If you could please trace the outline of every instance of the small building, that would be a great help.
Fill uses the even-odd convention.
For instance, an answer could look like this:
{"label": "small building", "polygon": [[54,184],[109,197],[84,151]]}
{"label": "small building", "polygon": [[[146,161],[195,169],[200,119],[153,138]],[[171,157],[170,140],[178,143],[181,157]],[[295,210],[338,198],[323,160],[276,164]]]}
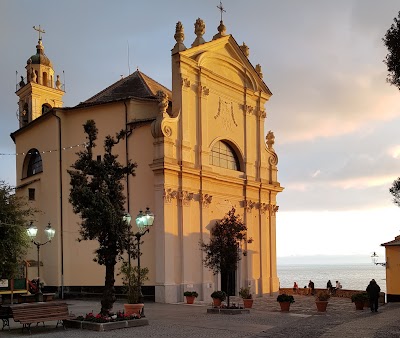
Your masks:
{"label": "small building", "polygon": [[382,244],[380,245],[385,247],[386,265],[386,282],[387,302],[400,302],[400,236],[396,236],[394,240]]}
{"label": "small building", "polygon": [[[70,178],[67,171],[77,159],[76,153],[86,142],[82,126],[89,119],[95,120],[99,133],[94,155],[101,161],[103,152],[102,143],[106,135],[114,135],[123,128],[129,131],[127,139],[113,148],[123,165],[130,159],[138,164],[135,177],[130,177],[125,183],[126,209],[133,216],[148,206],[155,215],[154,227],[143,238],[141,266],[150,268],[149,280],[143,288],[145,295],[153,296],[157,302],[173,303],[183,300],[183,291],[192,289],[198,291],[200,299],[208,300],[212,291],[223,288],[227,275],[214,276],[202,263],[203,255],[199,246],[199,240],[207,240],[212,226],[234,206],[243,219],[254,242],[246,244],[247,256],[243,257],[232,279],[235,295],[241,286],[249,286],[256,296],[275,293],[279,288],[276,257],[276,228],[277,196],[283,189],[277,179],[278,157],[274,149],[274,134],[270,130],[265,137],[266,116],[265,106],[272,94],[264,81],[260,65],[253,66],[249,60],[249,48],[244,44],[240,45],[228,34],[222,20],[212,41],[204,41],[205,23],[199,18],[195,25],[195,39],[188,49],[184,43],[184,29],[180,22],[176,23],[175,42],[172,51],[172,91],[139,71],[119,80],[85,101],[73,107],[62,107],[63,88],[58,76],[54,77],[53,64],[45,54],[41,36],[37,46],[37,53],[28,59],[25,77],[18,86],[20,128],[11,134],[16,146],[16,170],[18,194],[27,197],[32,205],[43,211],[37,217],[36,225],[43,228],[50,221],[57,234],[51,243],[41,248],[41,274],[47,285],[59,289],[61,294],[100,293],[104,284],[104,268],[93,261],[97,242],[79,242],[79,216],[75,215],[69,202]],[[28,258],[35,260],[36,252],[32,249]],[[36,268],[32,268],[29,277],[35,277]],[[121,285],[121,280],[117,276],[116,285]]]}

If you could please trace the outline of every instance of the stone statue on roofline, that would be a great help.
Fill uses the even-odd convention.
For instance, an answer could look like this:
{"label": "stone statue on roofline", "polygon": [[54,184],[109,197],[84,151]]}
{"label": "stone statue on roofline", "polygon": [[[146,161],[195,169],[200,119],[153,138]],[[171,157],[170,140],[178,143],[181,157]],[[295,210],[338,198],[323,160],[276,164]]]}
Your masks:
{"label": "stone statue on roofline", "polygon": [[275,141],[274,142],[275,138],[274,133],[271,131],[269,131],[266,136],[266,142],[268,149],[269,149],[273,150],[273,146]]}
{"label": "stone statue on roofline", "polygon": [[176,43],[172,51],[172,54],[175,54],[174,53],[186,50],[186,48],[183,42],[185,37],[184,32],[184,28],[181,22],[180,21],[176,23],[175,35],[174,36]]}
{"label": "stone statue on roofline", "polygon": [[205,39],[204,41],[203,36],[205,33],[205,24],[203,20],[199,18],[198,18],[194,24],[196,37],[195,41],[192,43],[192,47],[194,47],[205,43]]}
{"label": "stone statue on roofline", "polygon": [[158,102],[159,111],[161,114],[165,114],[167,113],[166,111],[168,107],[169,101],[168,96],[164,91],[160,90],[157,91],[157,96],[159,103]]}

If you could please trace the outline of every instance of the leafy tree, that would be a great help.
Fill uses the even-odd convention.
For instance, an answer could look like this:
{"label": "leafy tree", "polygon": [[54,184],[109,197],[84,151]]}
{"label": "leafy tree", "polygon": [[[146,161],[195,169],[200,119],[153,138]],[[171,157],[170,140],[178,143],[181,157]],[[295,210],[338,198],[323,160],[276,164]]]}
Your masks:
{"label": "leafy tree", "polygon": [[[228,276],[226,284],[226,288],[228,296],[228,307],[230,306],[229,289],[229,276],[231,272],[236,271],[238,263],[241,258],[239,248],[241,243],[246,242],[251,243],[253,239],[247,239],[247,228],[241,219],[239,215],[235,215],[235,209],[233,206],[232,209],[226,214],[222,220],[216,222],[211,231],[211,237],[209,243],[200,242],[201,249],[206,255],[203,261],[204,265],[214,272],[212,273],[215,275],[221,272]],[[243,251],[243,255],[246,255],[246,251]]]}
{"label": "leafy tree", "polygon": [[33,219],[36,209],[29,207],[28,203],[24,198],[16,196],[12,187],[3,181],[0,181],[0,267],[0,277],[13,278],[26,254],[30,242],[26,232],[26,224]]}
{"label": "leafy tree", "polygon": [[123,219],[125,212],[124,206],[125,198],[121,181],[128,175],[135,175],[136,163],[128,162],[126,166],[122,166],[117,160],[118,156],[112,153],[113,147],[126,137],[126,131],[122,130],[113,137],[109,135],[104,140],[104,155],[101,160],[93,159],[93,150],[97,138],[98,130],[93,120],[89,120],[83,125],[88,141],[86,149],[77,153],[79,157],[72,166],[73,170],[68,171],[71,177],[71,187],[69,200],[72,204],[74,213],[79,214],[81,218],[80,229],[80,240],[97,240],[99,244],[94,260],[99,264],[105,266],[105,285],[101,302],[101,314],[108,314],[111,310],[116,299],[114,286],[115,280],[115,265],[127,247],[129,227]]}
{"label": "leafy tree", "polygon": [[387,80],[390,84],[395,86],[400,90],[400,11],[397,18],[394,18],[394,22],[388,30],[384,36],[383,41],[388,50],[388,53],[385,58],[384,62],[387,66],[388,71]]}
{"label": "leafy tree", "polygon": [[398,179],[393,182],[392,186],[389,190],[390,192],[393,196],[393,202],[399,206],[400,206],[400,176]]}

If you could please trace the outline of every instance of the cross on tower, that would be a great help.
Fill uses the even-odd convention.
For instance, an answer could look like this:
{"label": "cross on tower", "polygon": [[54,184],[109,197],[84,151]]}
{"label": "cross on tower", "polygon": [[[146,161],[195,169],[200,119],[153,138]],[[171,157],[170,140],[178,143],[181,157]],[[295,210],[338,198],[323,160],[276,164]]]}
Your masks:
{"label": "cross on tower", "polygon": [[220,10],[221,14],[221,23],[222,21],[222,16],[223,12],[227,12],[226,11],[223,7],[222,3],[220,0],[220,5],[216,7]]}
{"label": "cross on tower", "polygon": [[39,40],[43,39],[41,37],[41,33],[45,33],[46,32],[42,29],[41,28],[40,24],[39,27],[33,26],[33,29],[37,31],[38,31],[39,35]]}

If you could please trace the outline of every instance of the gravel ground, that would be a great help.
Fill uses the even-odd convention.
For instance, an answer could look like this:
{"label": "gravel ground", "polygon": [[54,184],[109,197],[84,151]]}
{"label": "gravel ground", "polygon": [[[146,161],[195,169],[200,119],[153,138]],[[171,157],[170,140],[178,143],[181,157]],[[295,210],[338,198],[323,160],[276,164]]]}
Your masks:
{"label": "gravel ground", "polygon": [[[149,326],[115,330],[116,331],[99,332],[84,330],[55,328],[55,322],[47,322],[45,327],[32,327],[32,336],[49,338],[56,337],[83,337],[87,338],[96,337],[116,337],[120,338],[136,336],[147,337],[221,337],[249,337],[253,338],[270,337],[279,338],[322,337],[326,338],[337,337],[360,337],[383,338],[400,337],[400,303],[391,303],[380,307],[378,313],[371,313],[368,308],[358,312],[349,299],[337,298],[331,298],[326,313],[317,313],[313,297],[297,296],[295,302],[288,313],[281,313],[275,296],[256,299],[250,314],[233,315],[211,314],[205,313],[209,303],[197,301],[194,305],[146,303],[146,316],[150,323]],[[99,301],[68,300],[69,310],[76,315],[84,314],[91,311],[98,312],[99,306]],[[21,324],[11,321],[11,330],[0,331],[0,336],[5,338],[29,336],[28,332],[21,333]],[[115,303],[114,310],[122,309],[122,303]]]}

